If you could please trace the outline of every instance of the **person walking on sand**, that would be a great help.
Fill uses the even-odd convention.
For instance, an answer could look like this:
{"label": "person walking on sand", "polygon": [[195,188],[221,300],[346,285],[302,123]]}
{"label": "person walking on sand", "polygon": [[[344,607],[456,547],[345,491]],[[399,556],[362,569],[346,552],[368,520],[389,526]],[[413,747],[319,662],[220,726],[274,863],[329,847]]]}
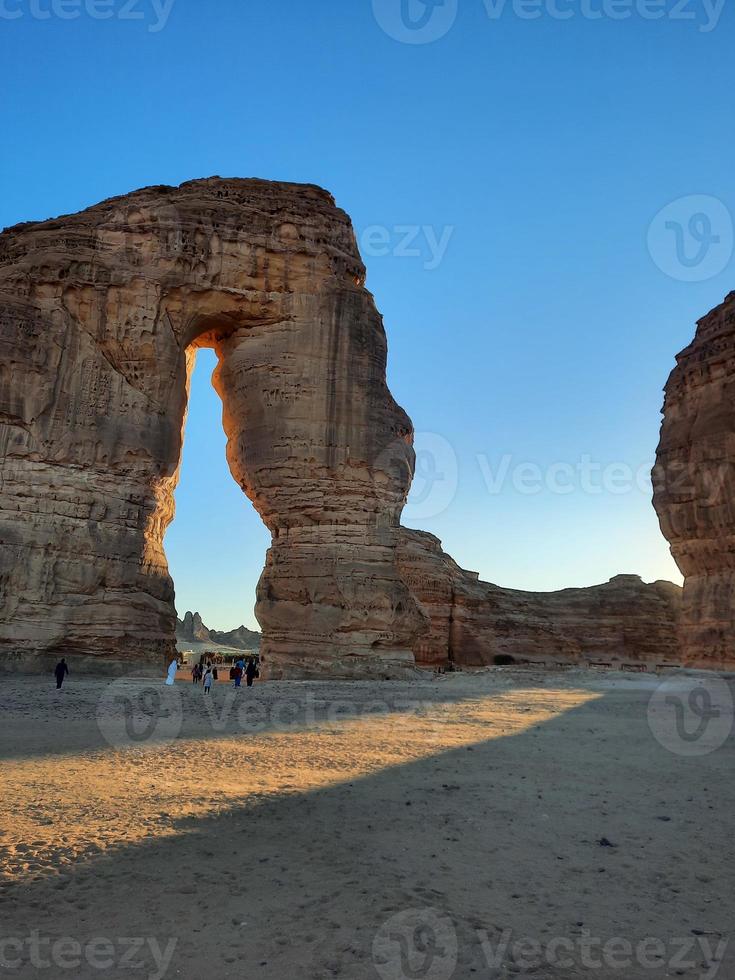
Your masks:
{"label": "person walking on sand", "polygon": [[241,682],[243,674],[243,669],[239,662],[234,668],[234,685],[237,689],[241,687]]}
{"label": "person walking on sand", "polygon": [[65,676],[69,674],[69,669],[63,656],[60,661],[55,667],[54,672],[56,679],[56,688],[61,690]]}
{"label": "person walking on sand", "polygon": [[245,674],[246,676],[247,687],[252,687],[255,678],[259,676],[257,665],[254,657],[250,657],[247,662]]}
{"label": "person walking on sand", "polygon": [[193,684],[198,684],[200,679],[200,664],[195,664],[191,671]]}
{"label": "person walking on sand", "polygon": [[170,686],[174,685],[178,668],[178,663],[175,658],[170,664],[168,668],[166,681],[166,685]]}
{"label": "person walking on sand", "polygon": [[203,685],[205,695],[210,693],[213,680],[212,670],[208,668],[205,673]]}

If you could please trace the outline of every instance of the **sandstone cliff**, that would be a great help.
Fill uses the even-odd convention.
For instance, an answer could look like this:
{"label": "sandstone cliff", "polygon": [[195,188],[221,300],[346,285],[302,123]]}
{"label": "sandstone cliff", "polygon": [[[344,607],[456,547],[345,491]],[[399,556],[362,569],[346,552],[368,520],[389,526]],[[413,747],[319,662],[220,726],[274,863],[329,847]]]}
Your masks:
{"label": "sandstone cliff", "polygon": [[[524,595],[481,583],[443,554],[437,540],[399,527],[413,472],[412,424],[386,387],[386,340],[382,320],[364,283],[365,271],[349,219],[325,190],[309,185],[212,178],[173,187],[152,187],[103,202],[78,214],[7,229],[0,239],[0,664],[41,668],[61,654],[74,655],[76,663],[160,668],[175,652],[174,592],[161,542],[173,515],[190,374],[197,347],[212,347],[219,358],[213,381],[222,399],[229,468],[273,537],[257,592],[256,614],[262,627],[262,654],[272,676],[395,676],[419,663],[440,663],[450,651],[457,662],[486,663],[502,652],[538,657],[673,659],[676,602],[666,590],[626,578],[589,590],[571,590],[551,596]],[[701,569],[727,549],[731,494],[711,523],[698,512],[695,533],[680,527],[682,561],[705,523],[709,542],[690,566]],[[704,457],[731,452],[714,436],[681,435],[705,448]],[[716,349],[732,320],[730,313],[712,327]],[[731,574],[717,557],[719,582],[729,589]],[[702,419],[717,434],[719,417],[713,407]],[[726,395],[727,366],[713,362]],[[709,605],[717,605],[717,589],[707,589]],[[192,614],[191,632],[207,630]],[[722,608],[732,614],[731,589]]]}
{"label": "sandstone cliff", "polygon": [[477,574],[464,570],[442,551],[439,540],[430,534],[402,529],[398,557],[400,572],[430,619],[431,629],[418,638],[414,649],[417,662],[424,664],[488,665],[508,656],[520,661],[567,663],[643,664],[653,666],[678,662],[680,656],[677,631],[682,589],[669,582],[643,583],[638,575],[618,575],[606,584],[585,588],[572,588],[550,593],[534,593],[507,589],[479,580]]}
{"label": "sandstone cliff", "polygon": [[732,667],[735,656],[735,408],[735,292],[699,322],[693,342],[677,356],[677,365],[666,384],[663,422],[654,475],[654,501],[663,534],[670,541],[672,553],[685,577],[681,632],[684,662],[692,666]]}
{"label": "sandstone cliff", "polygon": [[349,220],[328,193],[315,186],[213,178],[173,187],[153,187],[104,202],[78,214],[8,229],[0,237],[0,544],[0,661],[30,666],[63,653],[109,661],[159,664],[174,655],[174,596],[161,541],[173,514],[189,376],[196,347],[212,346],[219,358],[215,384],[222,398],[230,469],[273,534],[258,593],[257,613],[273,670],[294,671],[304,662],[359,671],[384,662],[411,661],[411,641],[424,622],[395,565],[396,534],[413,467],[410,420],[392,398],[385,382],[386,342],[382,321],[364,284],[364,270]]}

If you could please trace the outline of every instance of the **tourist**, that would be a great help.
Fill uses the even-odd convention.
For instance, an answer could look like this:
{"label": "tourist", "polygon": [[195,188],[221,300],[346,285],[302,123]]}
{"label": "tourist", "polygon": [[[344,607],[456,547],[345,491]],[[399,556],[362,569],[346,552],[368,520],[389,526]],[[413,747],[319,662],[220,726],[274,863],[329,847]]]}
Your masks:
{"label": "tourist", "polygon": [[246,671],[246,681],[248,687],[252,687],[255,678],[259,676],[259,673],[256,661],[254,657],[250,657],[247,662]]}
{"label": "tourist", "polygon": [[174,685],[178,668],[178,663],[175,658],[170,664],[168,668],[167,674],[166,685],[170,686]]}
{"label": "tourist", "polygon": [[191,672],[192,676],[192,681],[194,685],[198,684],[201,678],[201,668],[200,664],[195,664]]}
{"label": "tourist", "polygon": [[56,684],[57,690],[61,688],[65,677],[69,672],[68,666],[66,663],[65,658],[62,657],[60,661],[56,666],[54,672],[56,679]]}
{"label": "tourist", "polygon": [[211,668],[208,668],[204,675],[204,681],[203,685],[205,695],[210,693],[213,680],[213,676]]}
{"label": "tourist", "polygon": [[241,687],[241,682],[243,674],[243,669],[239,661],[233,669],[234,679],[234,686],[237,688]]}

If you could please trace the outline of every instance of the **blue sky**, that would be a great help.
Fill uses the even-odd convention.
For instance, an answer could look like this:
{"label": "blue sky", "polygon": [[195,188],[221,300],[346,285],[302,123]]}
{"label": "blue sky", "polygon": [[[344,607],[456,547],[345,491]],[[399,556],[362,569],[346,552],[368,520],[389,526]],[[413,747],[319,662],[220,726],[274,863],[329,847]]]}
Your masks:
{"label": "blue sky", "polygon": [[[735,287],[732,247],[733,183],[733,5],[727,3],[714,23],[712,2],[647,4],[645,0],[542,0],[497,6],[490,0],[446,0],[419,30],[424,3],[406,0],[408,21],[401,20],[400,0],[217,0],[175,0],[164,18],[151,0],[0,0],[0,47],[3,75],[0,226],[67,213],[136,187],[217,174],[314,182],[328,188],[353,218],[389,339],[389,383],[417,428],[421,475],[405,522],[435,532],[459,563],[502,585],[541,590],[597,583],[619,572],[636,572],[648,580],[677,575],[639,473],[650,467],[658,436],[663,387],[678,351],[691,340],[695,321]],[[202,352],[194,379],[176,518],[166,541],[180,612],[196,607],[217,628],[255,624],[252,606],[268,535],[226,470],[219,401],[209,385],[213,357]]]}

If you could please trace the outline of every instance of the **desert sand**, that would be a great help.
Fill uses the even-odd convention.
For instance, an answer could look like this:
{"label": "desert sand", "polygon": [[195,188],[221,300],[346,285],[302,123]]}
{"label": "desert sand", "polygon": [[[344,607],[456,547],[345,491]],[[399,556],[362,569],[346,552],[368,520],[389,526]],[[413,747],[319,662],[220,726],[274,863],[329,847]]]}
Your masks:
{"label": "desert sand", "polygon": [[[223,682],[208,696],[184,679],[171,688],[149,680],[74,677],[57,693],[51,677],[0,677],[2,769],[0,974],[15,977],[124,977],[390,980],[490,978],[735,977],[735,942],[730,942],[735,875],[731,854],[735,793],[732,737],[696,756],[647,711],[661,678],[588,671],[493,670],[399,682],[269,682],[236,691]],[[683,674],[671,683],[686,697],[696,675]]]}

